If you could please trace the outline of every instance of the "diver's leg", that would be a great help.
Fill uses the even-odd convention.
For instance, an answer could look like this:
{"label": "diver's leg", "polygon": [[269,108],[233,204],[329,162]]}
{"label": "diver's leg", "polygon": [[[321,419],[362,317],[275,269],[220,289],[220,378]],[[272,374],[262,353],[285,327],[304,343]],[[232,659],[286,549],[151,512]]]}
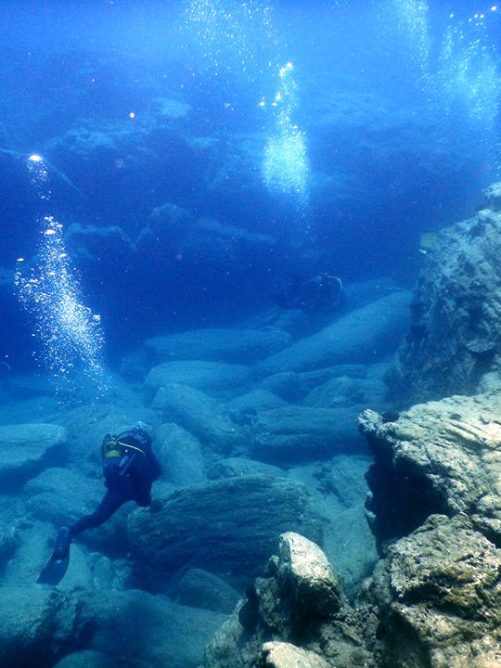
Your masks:
{"label": "diver's leg", "polygon": [[130,499],[121,493],[108,490],[104,498],[94,512],[79,519],[75,524],[70,527],[71,536],[74,537],[86,530],[100,526],[112,516],[120,506]]}

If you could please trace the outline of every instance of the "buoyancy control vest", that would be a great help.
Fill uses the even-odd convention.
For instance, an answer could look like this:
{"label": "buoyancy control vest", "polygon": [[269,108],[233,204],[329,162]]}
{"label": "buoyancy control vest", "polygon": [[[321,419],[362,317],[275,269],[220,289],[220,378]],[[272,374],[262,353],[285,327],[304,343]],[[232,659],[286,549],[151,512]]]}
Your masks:
{"label": "buoyancy control vest", "polygon": [[[129,475],[133,463],[137,457],[147,457],[145,450],[139,446],[143,445],[141,438],[136,438],[136,434],[129,432],[124,432],[118,435],[108,434],[103,440],[101,447],[101,451],[104,475],[107,480],[116,477],[123,477]],[[129,440],[134,441],[134,443],[126,442]]]}

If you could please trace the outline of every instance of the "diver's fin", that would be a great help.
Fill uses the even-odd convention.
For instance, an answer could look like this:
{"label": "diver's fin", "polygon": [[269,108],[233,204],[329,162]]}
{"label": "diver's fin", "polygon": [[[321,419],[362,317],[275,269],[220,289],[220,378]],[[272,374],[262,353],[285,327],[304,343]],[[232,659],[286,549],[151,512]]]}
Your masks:
{"label": "diver's fin", "polygon": [[69,563],[71,539],[70,529],[67,527],[61,527],[59,530],[54,550],[48,562],[42,571],[37,581],[38,583],[56,586],[62,580],[67,570]]}

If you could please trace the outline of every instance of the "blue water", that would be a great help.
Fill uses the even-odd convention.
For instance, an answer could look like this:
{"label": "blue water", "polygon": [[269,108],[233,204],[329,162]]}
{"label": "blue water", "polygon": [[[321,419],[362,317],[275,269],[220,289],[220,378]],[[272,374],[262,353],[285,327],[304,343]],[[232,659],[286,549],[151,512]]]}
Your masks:
{"label": "blue water", "polygon": [[[22,0],[0,5],[0,427],[43,421],[65,429],[58,451],[10,471],[2,458],[11,432],[0,433],[0,478],[10,484],[0,495],[0,556],[0,587],[33,587],[59,524],[73,522],[96,506],[103,491],[99,444],[106,431],[119,431],[140,418],[158,430],[153,446],[165,470],[152,495],[168,505],[171,491],[221,483],[223,507],[226,501],[225,479],[236,474],[245,489],[252,474],[265,474],[266,512],[293,506],[281,496],[282,482],[304,483],[326,518],[324,547],[353,597],[378,557],[363,512],[369,454],[356,426],[362,409],[390,410],[385,383],[396,351],[407,330],[410,293],[426,256],[422,237],[473,215],[482,202],[482,189],[501,177],[499,98],[500,94],[501,5],[481,1],[389,0],[295,2],[275,0],[86,0]],[[164,616],[164,607],[191,594],[178,580],[191,568],[207,569],[233,588],[229,609],[272,552],[280,531],[303,527],[302,510],[293,526],[265,522],[262,552],[244,554],[237,533],[261,519],[230,489],[240,507],[235,536],[224,536],[226,518],[195,508],[207,546],[184,541],[184,523],[173,532],[174,555],[160,575],[136,577],[125,537],[126,513],[112,519],[105,530],[77,541],[67,581],[81,592],[111,591],[107,620],[88,646],[120,658],[122,634],[131,645],[131,665],[200,666],[203,645],[229,611],[215,607],[209,624],[199,600],[184,602],[197,608],[196,651],[187,663],[155,657],[147,613],[170,629],[165,642],[174,657],[191,623],[193,611]],[[78,642],[48,648],[46,663],[85,645]],[[139,611],[135,636],[120,605]],[[39,442],[30,423],[19,448]],[[120,633],[105,636],[113,621]]]}
{"label": "blue water", "polygon": [[[499,12],[486,2],[417,2],[393,0],[378,2],[267,3],[196,0],[189,2],[90,2],[84,6],[53,2],[22,2],[0,8],[1,53],[0,146],[6,152],[0,154],[3,242],[0,251],[0,266],[12,271],[17,257],[34,257],[39,215],[56,215],[64,226],[69,250],[91,307],[101,314],[112,358],[145,335],[159,331],[234,321],[268,303],[274,286],[288,273],[310,274],[326,268],[348,282],[387,274],[410,285],[419,266],[418,236],[472,213],[479,201],[481,188],[498,176]],[[227,248],[215,242],[185,255],[165,243],[134,247],[153,210],[168,202],[186,209],[194,219],[207,218],[271,239],[257,249]],[[3,353],[26,363],[27,329],[3,288]],[[23,157],[37,150],[50,163],[51,201],[44,209],[37,201]],[[75,224],[85,229],[118,226],[124,239],[104,242],[70,232]]]}

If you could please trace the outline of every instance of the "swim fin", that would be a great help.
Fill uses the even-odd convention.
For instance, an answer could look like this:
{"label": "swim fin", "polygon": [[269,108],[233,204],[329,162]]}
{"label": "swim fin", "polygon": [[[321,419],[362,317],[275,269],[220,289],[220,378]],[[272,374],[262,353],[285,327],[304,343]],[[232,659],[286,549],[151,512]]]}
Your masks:
{"label": "swim fin", "polygon": [[59,530],[54,550],[48,562],[42,571],[36,583],[51,585],[55,586],[62,580],[67,570],[69,563],[71,539],[71,535],[69,527],[61,527]]}

